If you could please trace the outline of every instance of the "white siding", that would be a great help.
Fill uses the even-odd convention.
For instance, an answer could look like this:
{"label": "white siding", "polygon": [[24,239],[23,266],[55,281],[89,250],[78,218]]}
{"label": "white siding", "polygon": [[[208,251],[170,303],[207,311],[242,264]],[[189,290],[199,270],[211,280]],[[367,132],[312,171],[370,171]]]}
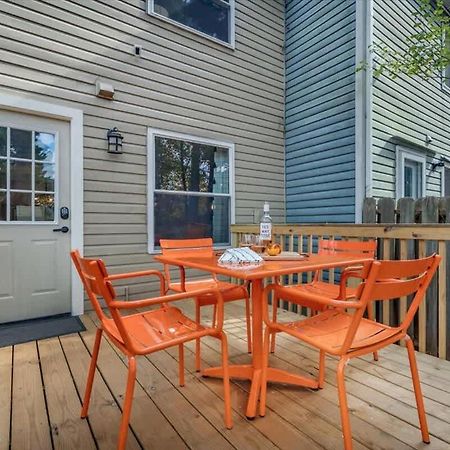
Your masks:
{"label": "white siding", "polygon": [[[441,82],[439,78],[424,82],[420,78],[401,75],[393,80],[384,76],[374,82],[373,127],[373,178],[374,196],[395,197],[395,150],[396,144],[409,147],[427,155],[427,195],[441,195],[441,171],[431,172],[431,162],[441,155],[450,156],[450,93],[441,89]],[[414,14],[418,4],[413,0],[374,0],[374,42],[382,43],[394,49],[404,48],[406,37],[414,32]],[[425,141],[426,135],[430,135],[434,142],[427,146]]]}

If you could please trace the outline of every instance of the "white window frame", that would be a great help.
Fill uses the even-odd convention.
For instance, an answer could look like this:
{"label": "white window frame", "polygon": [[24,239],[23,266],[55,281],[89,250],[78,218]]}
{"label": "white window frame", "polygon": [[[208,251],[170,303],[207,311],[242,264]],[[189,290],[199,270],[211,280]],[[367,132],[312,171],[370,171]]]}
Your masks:
{"label": "white window frame", "polygon": [[[41,127],[38,129],[17,124],[17,126],[11,126],[0,123],[0,127],[5,127],[7,130],[7,155],[1,159],[7,161],[7,190],[1,190],[7,193],[7,218],[6,220],[0,220],[0,226],[5,225],[58,225],[59,197],[60,193],[59,184],[59,151],[59,133],[51,128]],[[42,191],[36,191],[35,186],[35,132],[49,133],[55,136],[55,159],[54,163],[55,167],[54,190],[46,192]],[[10,166],[11,160],[29,162],[31,162],[32,168],[32,190],[12,189],[8,188],[10,184]],[[11,157],[10,152],[10,143],[11,139],[10,134],[12,128],[21,130],[30,131],[32,134],[32,140],[33,146],[31,159]],[[24,193],[32,193],[32,205],[31,203],[32,217],[30,221],[16,221],[10,220],[10,196],[11,192]],[[54,217],[53,221],[35,221],[35,194],[47,194],[54,194]]]}
{"label": "white window frame", "polygon": [[426,195],[426,156],[406,147],[397,146],[396,153],[396,195],[397,199],[404,197],[404,176],[405,158],[419,163],[422,165],[421,193],[419,197]]}
{"label": "white window frame", "polygon": [[[445,80],[446,76],[446,71],[449,71],[449,77],[450,75],[450,66],[447,67],[447,68],[442,71],[441,80],[441,86],[443,90],[449,93],[450,93],[450,80],[447,81],[447,84]],[[445,46],[450,45],[450,37],[447,37],[444,33],[442,37],[443,41],[443,45]],[[450,12],[448,8],[446,8],[447,14],[450,15]],[[449,39],[448,43],[447,39]]]}
{"label": "white window frame", "polygon": [[200,36],[234,50],[235,48],[235,0],[230,0],[229,3],[225,2],[230,6],[230,42],[223,41],[186,25],[157,13],[154,10],[154,0],[147,0],[147,10],[148,14],[166,22],[170,23],[176,26],[189,31]]}
{"label": "white window frame", "polygon": [[[167,191],[155,189],[155,137],[162,137],[186,141],[218,147],[227,148],[229,153],[229,194],[209,193],[197,193],[194,195],[209,196],[222,196],[230,198],[230,226],[235,224],[235,168],[234,164],[235,158],[235,147],[233,143],[211,139],[159,129],[148,128],[147,139],[147,184],[148,188],[147,203],[147,221],[148,243],[148,254],[155,254],[160,253],[160,249],[155,249],[154,242],[154,196],[155,192],[167,192]],[[180,194],[184,194],[181,190]]]}

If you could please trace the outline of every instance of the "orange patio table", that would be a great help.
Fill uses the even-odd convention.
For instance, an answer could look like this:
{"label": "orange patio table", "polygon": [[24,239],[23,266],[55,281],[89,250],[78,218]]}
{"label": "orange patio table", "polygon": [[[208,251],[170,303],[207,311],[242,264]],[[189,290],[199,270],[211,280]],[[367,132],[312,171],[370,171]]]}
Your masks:
{"label": "orange patio table", "polygon": [[[349,266],[359,265],[372,260],[372,258],[359,255],[323,255],[313,254],[302,260],[289,261],[285,260],[275,260],[265,261],[261,265],[243,268],[228,267],[224,265],[218,265],[218,256],[208,257],[193,257],[180,254],[176,257],[159,255],[154,258],[160,262],[175,266],[197,269],[215,274],[219,274],[251,282],[252,286],[252,336],[253,340],[252,363],[247,365],[229,365],[230,377],[247,380],[251,380],[251,386],[246,413],[248,419],[256,417],[257,405],[260,393],[263,362],[263,321],[262,316],[263,294],[263,279],[297,273]],[[318,388],[317,380],[274,368],[268,367],[267,380],[271,382],[287,383],[310,388]],[[222,377],[222,367],[204,369],[203,376]]]}

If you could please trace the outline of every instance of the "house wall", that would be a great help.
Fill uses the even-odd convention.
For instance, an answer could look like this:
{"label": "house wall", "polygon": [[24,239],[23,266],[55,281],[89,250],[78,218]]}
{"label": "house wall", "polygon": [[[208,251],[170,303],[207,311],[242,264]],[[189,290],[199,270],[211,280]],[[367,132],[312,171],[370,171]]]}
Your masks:
{"label": "house wall", "polygon": [[355,0],[288,0],[286,6],[286,194],[287,222],[354,222],[355,218],[355,29],[356,25]]}
{"label": "house wall", "polygon": [[[82,109],[84,113],[85,254],[103,257],[114,271],[140,270],[151,267],[151,258],[147,253],[147,181],[146,136],[148,127],[168,130],[235,143],[236,203],[236,222],[241,223],[253,222],[256,209],[261,211],[264,200],[269,200],[274,221],[283,221],[285,216],[284,189],[284,0],[236,0],[236,46],[233,50],[147,14],[145,0],[34,0],[10,1],[0,0],[0,89],[5,92]],[[124,154],[119,156],[106,153],[106,131],[116,125],[124,135]],[[95,97],[95,83],[97,79],[111,82],[116,90],[114,102]],[[143,45],[143,56],[137,59],[133,54],[133,44]],[[142,286],[135,286],[134,293],[138,293]]]}
{"label": "house wall", "polygon": [[[427,157],[426,179],[427,183],[427,195],[441,195],[441,170],[431,172],[431,162],[441,155],[450,156],[450,135],[449,131],[450,115],[450,92],[442,90],[440,77],[427,81],[414,77],[401,75],[394,79],[383,76],[374,81],[373,90],[373,192],[374,197],[395,197],[395,181],[396,145],[410,148]],[[417,2],[413,0],[374,0],[374,34],[373,39],[376,44],[383,44],[393,49],[399,50],[405,47],[406,37],[414,33],[414,14],[417,10]],[[434,139],[429,146],[425,143],[426,134]]]}

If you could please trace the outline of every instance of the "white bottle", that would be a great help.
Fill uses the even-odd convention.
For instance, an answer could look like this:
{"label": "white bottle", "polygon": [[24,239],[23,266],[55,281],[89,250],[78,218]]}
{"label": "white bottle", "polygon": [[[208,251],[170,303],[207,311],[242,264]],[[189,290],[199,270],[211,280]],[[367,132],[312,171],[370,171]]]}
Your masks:
{"label": "white bottle", "polygon": [[262,245],[267,246],[271,242],[272,238],[272,220],[269,213],[270,208],[268,202],[265,202],[264,205],[264,210],[263,208],[264,213],[261,219],[260,224],[260,238],[262,242]]}

